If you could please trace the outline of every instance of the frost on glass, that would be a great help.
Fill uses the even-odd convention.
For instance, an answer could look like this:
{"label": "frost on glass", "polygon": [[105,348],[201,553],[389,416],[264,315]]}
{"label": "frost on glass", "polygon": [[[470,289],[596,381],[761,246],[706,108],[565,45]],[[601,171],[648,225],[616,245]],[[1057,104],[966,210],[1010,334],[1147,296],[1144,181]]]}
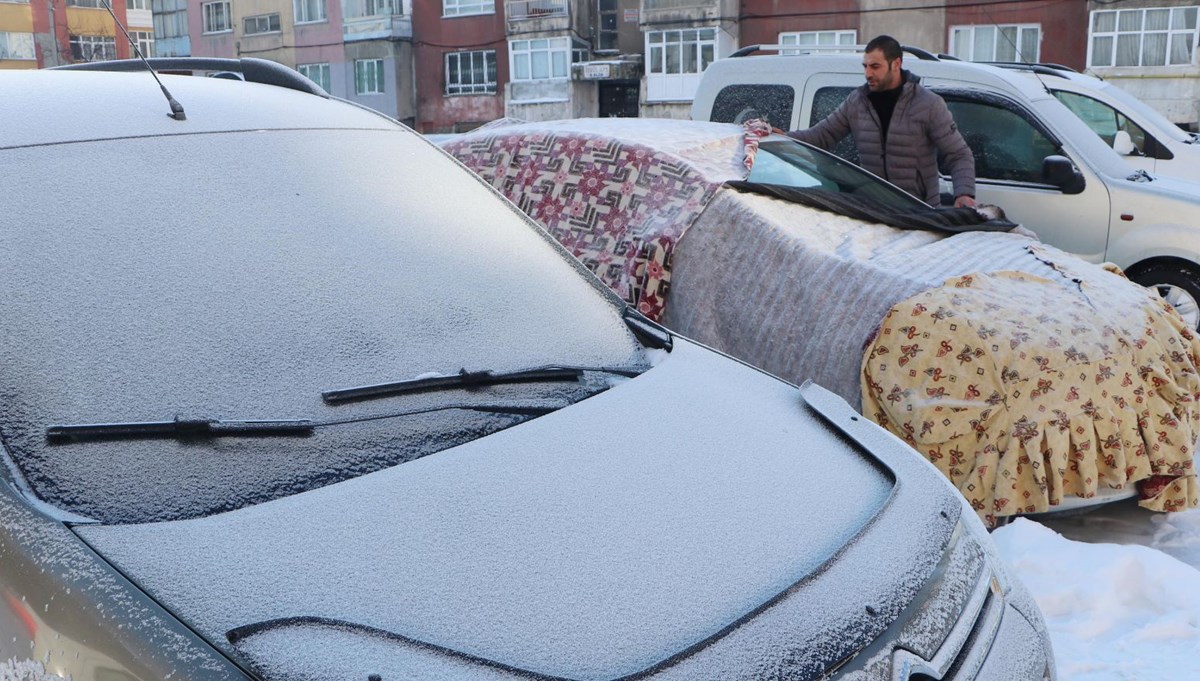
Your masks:
{"label": "frost on glass", "polygon": [[[113,522],[199,516],[330,483],[428,454],[512,425],[528,416],[447,411],[397,418],[388,415],[457,402],[520,404],[579,400],[604,386],[530,383],[466,391],[442,391],[335,406],[322,402],[321,391],[411,378],[428,372],[505,371],[548,365],[646,367],[641,347],[625,327],[616,299],[478,181],[417,137],[401,131],[240,133],[81,144],[5,152],[7,164],[24,170],[5,191],[5,211],[14,218],[0,234],[0,252],[21,254],[0,272],[0,337],[0,406],[5,441],[27,482],[48,502],[71,512]],[[311,437],[228,438],[194,441],[144,439],[47,445],[45,428],[53,425],[178,419],[307,419],[326,424]],[[48,201],[42,188],[56,184],[63,167],[100,168],[115,155],[156,171],[143,177],[136,209],[101,210],[112,198],[109,177],[87,172]]]}

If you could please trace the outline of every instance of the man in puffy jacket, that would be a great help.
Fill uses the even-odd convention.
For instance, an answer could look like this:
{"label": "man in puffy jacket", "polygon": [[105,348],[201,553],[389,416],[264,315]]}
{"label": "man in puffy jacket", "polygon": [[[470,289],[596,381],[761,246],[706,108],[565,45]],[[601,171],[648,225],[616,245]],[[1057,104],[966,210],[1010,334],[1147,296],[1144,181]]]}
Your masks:
{"label": "man in puffy jacket", "polygon": [[882,34],[866,44],[863,60],[866,83],[852,92],[842,104],[824,120],[810,128],[788,132],[790,137],[830,150],[847,134],[852,134],[864,168],[935,206],[940,206],[939,178],[936,156],[940,150],[950,167],[956,207],[974,206],[975,178],[973,153],[965,143],[943,99],[919,84],[919,78],[902,68],[902,51],[898,41]]}

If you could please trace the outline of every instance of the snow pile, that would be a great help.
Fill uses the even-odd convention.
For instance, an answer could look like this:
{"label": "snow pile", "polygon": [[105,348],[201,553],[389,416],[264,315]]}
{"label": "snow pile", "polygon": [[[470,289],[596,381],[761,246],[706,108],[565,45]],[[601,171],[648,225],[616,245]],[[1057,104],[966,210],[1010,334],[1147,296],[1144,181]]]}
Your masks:
{"label": "snow pile", "polygon": [[[1020,518],[992,533],[996,544],[1012,571],[1030,590],[1043,613],[1054,643],[1060,681],[1097,681],[1178,679],[1195,678],[1200,657],[1200,570],[1158,550],[1144,546],[1076,543],[1036,522]],[[1169,540],[1184,526],[1200,524],[1200,513],[1166,515],[1157,535]]]}

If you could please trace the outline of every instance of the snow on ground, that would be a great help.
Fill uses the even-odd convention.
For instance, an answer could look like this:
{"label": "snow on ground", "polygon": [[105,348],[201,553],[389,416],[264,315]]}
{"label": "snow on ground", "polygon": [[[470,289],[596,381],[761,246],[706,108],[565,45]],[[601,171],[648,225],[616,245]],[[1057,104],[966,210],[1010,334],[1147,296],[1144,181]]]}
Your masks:
{"label": "snow on ground", "polygon": [[1122,502],[1089,512],[1018,520],[996,530],[992,536],[1013,573],[1029,588],[1041,609],[1051,633],[1060,681],[1200,680],[1200,509],[1174,514],[1158,514],[1141,509],[1131,502]]}

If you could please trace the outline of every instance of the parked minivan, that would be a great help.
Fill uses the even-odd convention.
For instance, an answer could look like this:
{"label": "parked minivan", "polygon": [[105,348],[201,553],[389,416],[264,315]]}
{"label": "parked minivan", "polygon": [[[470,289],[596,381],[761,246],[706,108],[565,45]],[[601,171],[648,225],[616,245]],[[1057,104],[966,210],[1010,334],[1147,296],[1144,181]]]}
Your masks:
{"label": "parked minivan", "polygon": [[[1200,185],[1132,167],[1039,82],[1020,73],[985,64],[940,59],[923,52],[905,59],[904,66],[944,98],[976,158],[977,200],[1002,207],[1009,218],[1036,232],[1041,239],[1093,262],[1110,261],[1120,266],[1133,281],[1156,288],[1195,327],[1200,323]],[[731,122],[758,115],[780,129],[806,128],[820,121],[864,80],[860,54],[809,54],[792,56],[762,55],[717,60],[704,72],[693,103],[692,119]],[[835,151],[846,158],[858,160],[849,137]]]}

